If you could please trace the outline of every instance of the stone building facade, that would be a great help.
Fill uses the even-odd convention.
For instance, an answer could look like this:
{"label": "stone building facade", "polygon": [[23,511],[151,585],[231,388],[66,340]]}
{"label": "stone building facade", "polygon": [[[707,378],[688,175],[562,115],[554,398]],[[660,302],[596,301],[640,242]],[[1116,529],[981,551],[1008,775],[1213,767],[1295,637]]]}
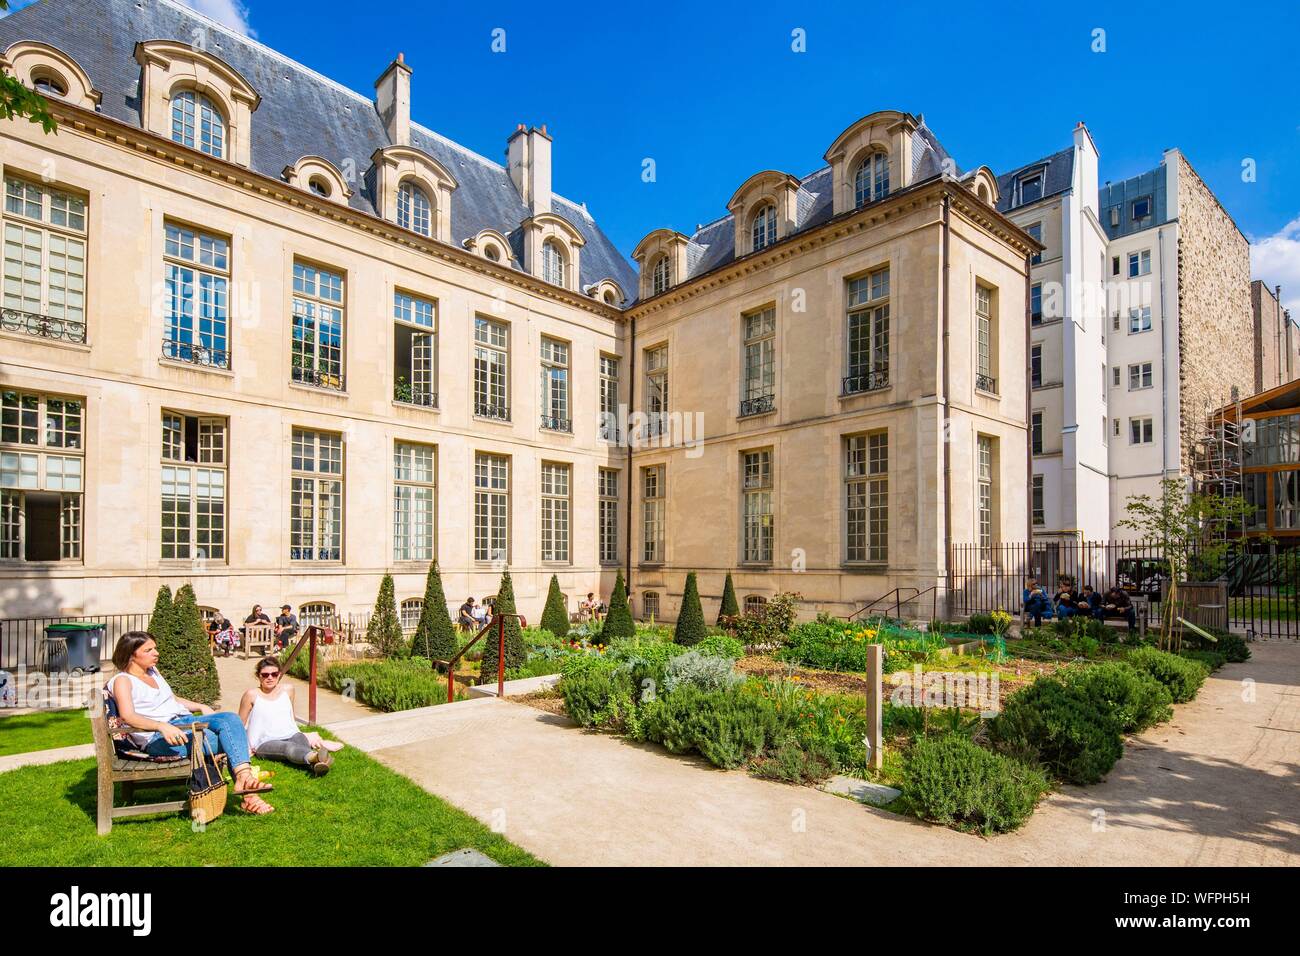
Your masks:
{"label": "stone building facade", "polygon": [[1254,393],[1260,393],[1290,382],[1300,376],[1300,328],[1287,309],[1281,306],[1281,286],[1270,289],[1262,279],[1253,279],[1250,286],[1250,297],[1253,320],[1255,376],[1254,381]]}

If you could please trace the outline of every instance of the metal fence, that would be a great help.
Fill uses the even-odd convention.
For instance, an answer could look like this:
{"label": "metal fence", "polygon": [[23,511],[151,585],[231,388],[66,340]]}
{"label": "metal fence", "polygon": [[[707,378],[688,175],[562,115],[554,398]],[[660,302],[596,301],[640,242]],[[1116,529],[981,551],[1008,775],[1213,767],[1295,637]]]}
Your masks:
{"label": "metal fence", "polygon": [[46,626],[54,624],[80,622],[105,624],[105,637],[100,649],[101,660],[110,659],[113,647],[122,634],[134,630],[147,630],[150,613],[90,615],[63,617],[10,618],[0,620],[0,669],[14,670],[20,667],[36,668],[41,660],[41,645],[44,639]]}

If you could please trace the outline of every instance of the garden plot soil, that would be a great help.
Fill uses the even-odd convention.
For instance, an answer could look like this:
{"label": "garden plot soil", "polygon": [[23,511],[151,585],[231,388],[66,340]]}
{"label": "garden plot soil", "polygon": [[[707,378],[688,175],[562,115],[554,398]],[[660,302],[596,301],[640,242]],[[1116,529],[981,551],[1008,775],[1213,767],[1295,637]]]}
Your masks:
{"label": "garden plot soil", "polygon": [[507,700],[526,705],[553,715],[563,716],[567,715],[563,699],[559,692],[553,689],[549,689],[516,696],[507,696]]}

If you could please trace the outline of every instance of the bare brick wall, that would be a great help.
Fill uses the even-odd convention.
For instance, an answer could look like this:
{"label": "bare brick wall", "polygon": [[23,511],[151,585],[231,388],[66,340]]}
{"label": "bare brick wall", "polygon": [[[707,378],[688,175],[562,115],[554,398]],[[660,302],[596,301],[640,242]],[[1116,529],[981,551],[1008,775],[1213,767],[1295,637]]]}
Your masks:
{"label": "bare brick wall", "polygon": [[1255,336],[1250,294],[1250,266],[1247,240],[1193,168],[1180,153],[1178,175],[1179,229],[1178,258],[1181,437],[1180,458],[1186,471],[1194,443],[1204,430],[1206,409],[1218,408],[1230,400],[1234,385],[1242,398],[1255,392]]}

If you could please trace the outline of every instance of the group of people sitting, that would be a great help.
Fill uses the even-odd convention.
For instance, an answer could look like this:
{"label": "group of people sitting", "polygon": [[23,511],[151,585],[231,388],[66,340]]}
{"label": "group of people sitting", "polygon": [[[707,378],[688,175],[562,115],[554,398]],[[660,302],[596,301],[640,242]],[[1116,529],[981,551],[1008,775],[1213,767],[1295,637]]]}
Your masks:
{"label": "group of people sitting", "polygon": [[116,675],[106,684],[120,721],[138,730],[130,733],[132,746],[152,756],[188,756],[193,743],[192,722],[205,723],[204,737],[211,753],[226,753],[234,780],[236,796],[241,796],[243,810],[260,816],[275,809],[260,796],[274,787],[259,780],[251,765],[252,755],[282,760],[309,767],[315,775],[324,775],[333,763],[333,754],[344,745],[300,730],[294,717],[295,687],[283,682],[279,659],[269,655],[258,662],[255,673],[258,682],[241,696],[238,712],[216,712],[207,705],[177,697],[157,668],[159,656],[154,638],[149,632],[133,631],[121,636],[112,654]]}
{"label": "group of people sitting", "polygon": [[1109,618],[1124,618],[1130,631],[1137,628],[1136,613],[1129,595],[1121,587],[1113,586],[1103,595],[1095,591],[1091,585],[1085,584],[1081,591],[1076,590],[1074,578],[1061,574],[1055,594],[1051,595],[1032,577],[1027,580],[1022,597],[1025,614],[1033,618],[1035,626],[1041,626],[1044,617],[1062,619],[1074,616],[1086,616],[1100,621]]}
{"label": "group of people sitting", "polygon": [[271,625],[274,630],[276,648],[282,649],[298,634],[300,627],[297,617],[289,604],[284,604],[274,621],[264,612],[261,605],[255,605],[244,621],[244,627],[237,628],[220,610],[214,612],[208,621],[207,627],[214,650],[227,657],[241,647],[247,625]]}

